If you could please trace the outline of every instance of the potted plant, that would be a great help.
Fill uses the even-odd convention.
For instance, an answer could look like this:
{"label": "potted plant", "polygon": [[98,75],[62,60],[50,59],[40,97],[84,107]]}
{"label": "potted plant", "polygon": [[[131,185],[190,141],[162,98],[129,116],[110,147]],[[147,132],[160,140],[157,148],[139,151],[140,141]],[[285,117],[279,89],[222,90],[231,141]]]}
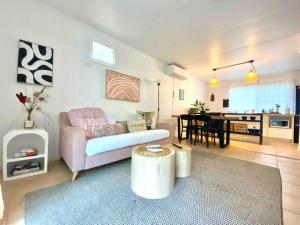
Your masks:
{"label": "potted plant", "polygon": [[25,96],[22,92],[16,94],[17,97],[19,101],[23,104],[25,109],[27,113],[26,121],[24,123],[24,128],[30,129],[34,128],[34,123],[31,119],[31,115],[34,110],[41,111],[41,107],[40,104],[46,102],[48,97],[48,96],[44,94],[44,89],[45,91],[46,87],[44,87],[40,90],[42,91],[34,91],[32,95],[32,97]]}
{"label": "potted plant", "polygon": [[200,101],[197,99],[196,99],[194,104],[192,104],[197,110],[198,113],[205,114],[207,110],[208,111],[209,110],[205,103]]}

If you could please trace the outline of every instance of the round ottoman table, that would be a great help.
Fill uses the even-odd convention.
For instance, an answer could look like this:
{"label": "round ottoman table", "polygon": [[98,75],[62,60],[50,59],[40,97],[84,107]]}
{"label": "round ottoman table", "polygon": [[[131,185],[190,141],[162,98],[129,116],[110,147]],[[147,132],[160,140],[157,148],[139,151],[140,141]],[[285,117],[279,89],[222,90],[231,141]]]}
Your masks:
{"label": "round ottoman table", "polygon": [[151,152],[146,149],[145,146],[137,146],[132,149],[131,174],[131,187],[134,193],[142,197],[149,199],[158,199],[166,197],[172,192],[174,188],[175,172],[175,152],[172,147],[162,146],[163,151],[159,152]]}
{"label": "round ottoman table", "polygon": [[169,147],[173,148],[176,152],[176,177],[186,177],[190,176],[191,172],[191,158],[192,148],[188,146],[180,144],[175,144],[177,145],[181,147],[181,148],[175,146],[171,144],[168,144],[167,147]]}

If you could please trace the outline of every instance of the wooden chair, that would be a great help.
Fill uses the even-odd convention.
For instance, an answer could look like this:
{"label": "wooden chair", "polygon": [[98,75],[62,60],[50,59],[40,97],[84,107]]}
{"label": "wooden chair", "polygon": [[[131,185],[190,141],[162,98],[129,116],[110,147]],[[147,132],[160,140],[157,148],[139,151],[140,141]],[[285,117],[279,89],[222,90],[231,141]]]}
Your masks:
{"label": "wooden chair", "polygon": [[185,139],[188,139],[189,137],[189,133],[190,133],[188,129],[189,129],[190,117],[189,115],[180,115],[180,137],[179,139],[181,142],[182,138],[183,140],[182,135],[184,131],[186,134]]}
{"label": "wooden chair", "polygon": [[[211,119],[209,115],[195,115],[193,119],[194,126],[192,126],[195,136],[194,145],[195,145],[197,141],[197,136],[199,141],[199,138],[202,144],[203,140],[203,134],[206,140],[207,148],[209,148],[209,137],[212,137],[214,142],[214,145],[216,145],[216,142],[217,128],[215,124],[215,121]],[[201,139],[199,137],[200,135]]]}

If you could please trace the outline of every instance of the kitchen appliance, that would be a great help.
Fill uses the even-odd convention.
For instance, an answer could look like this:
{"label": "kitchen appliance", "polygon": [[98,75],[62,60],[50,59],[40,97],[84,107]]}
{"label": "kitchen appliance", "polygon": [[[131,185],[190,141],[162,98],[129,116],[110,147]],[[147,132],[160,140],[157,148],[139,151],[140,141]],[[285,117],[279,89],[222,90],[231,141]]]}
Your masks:
{"label": "kitchen appliance", "polygon": [[270,117],[270,127],[275,128],[284,128],[289,129],[290,127],[290,121],[289,119],[273,118],[271,119]]}
{"label": "kitchen appliance", "polygon": [[294,143],[299,143],[299,137],[300,121],[300,85],[296,86],[296,95],[295,97],[296,101],[295,105],[296,109],[295,111],[294,126]]}

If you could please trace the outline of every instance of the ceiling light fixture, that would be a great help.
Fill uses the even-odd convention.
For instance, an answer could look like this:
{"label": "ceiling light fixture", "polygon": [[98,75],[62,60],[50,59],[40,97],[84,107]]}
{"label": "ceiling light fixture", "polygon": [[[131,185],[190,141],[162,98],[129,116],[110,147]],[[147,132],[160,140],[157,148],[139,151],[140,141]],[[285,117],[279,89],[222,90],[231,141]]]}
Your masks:
{"label": "ceiling light fixture", "polygon": [[253,64],[254,60],[250,60],[249,62],[251,63],[251,67],[250,71],[246,74],[245,81],[249,83],[256,82],[259,80],[259,77],[255,69]]}
{"label": "ceiling light fixture", "polygon": [[213,71],[214,75],[212,79],[210,81],[209,86],[212,87],[219,87],[220,86],[220,82],[216,76],[215,75],[215,71],[218,70],[214,68]]}
{"label": "ceiling light fixture", "polygon": [[249,72],[246,74],[245,81],[250,83],[253,82],[257,82],[259,79],[259,77],[257,73],[253,64],[254,62],[254,60],[248,60],[250,61],[246,61],[238,63],[225,66],[216,68],[213,68],[214,74],[213,78],[210,81],[209,86],[212,87],[218,87],[220,86],[220,82],[215,75],[215,71],[222,69],[223,69],[227,68],[241,65],[249,63],[251,64],[251,68]]}

